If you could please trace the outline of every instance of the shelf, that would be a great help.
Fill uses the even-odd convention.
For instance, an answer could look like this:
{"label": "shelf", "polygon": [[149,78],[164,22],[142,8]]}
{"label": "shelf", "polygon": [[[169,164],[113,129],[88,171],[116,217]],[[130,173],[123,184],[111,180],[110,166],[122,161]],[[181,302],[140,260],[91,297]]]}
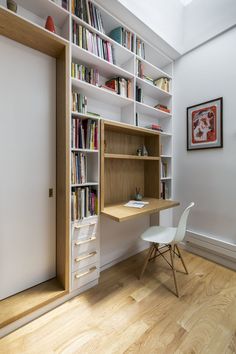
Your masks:
{"label": "shelf", "polygon": [[170,180],[173,178],[171,177],[163,177],[162,176],[161,181]]}
{"label": "shelf", "polygon": [[172,114],[163,111],[147,105],[143,103],[136,101],[136,107],[137,113],[139,113],[151,116],[151,117],[155,117],[156,119],[160,119],[171,118],[172,116]]}
{"label": "shelf", "polygon": [[56,279],[52,279],[33,287],[0,301],[0,328],[5,326],[38,309],[46,305],[67,293]]}
{"label": "shelf", "polygon": [[119,63],[125,63],[129,60],[135,57],[135,54],[115,41],[105,34],[101,32],[78,17],[72,14],[71,15],[72,19],[77,23],[88,29],[90,31],[97,34],[104,40],[109,42],[113,45],[115,52],[115,58],[118,64]]}
{"label": "shelf", "polygon": [[172,134],[171,133],[161,132],[160,131],[160,135],[163,137],[172,137]]}
{"label": "shelf", "polygon": [[21,6],[25,9],[35,14],[41,18],[46,20],[47,16],[52,16],[53,19],[56,26],[61,28],[65,22],[67,18],[69,18],[70,12],[65,9],[50,0],[42,0],[38,1],[26,0],[17,0],[17,4]]}
{"label": "shelf", "polygon": [[103,123],[106,128],[107,129],[111,131],[115,131],[128,134],[146,136],[157,135],[161,135],[159,131],[152,130],[147,128],[139,127],[125,123],[117,122],[119,121],[107,120],[103,120]]}
{"label": "shelf", "polygon": [[159,99],[168,98],[172,97],[171,93],[169,93],[146,81],[138,77],[136,77],[136,81],[137,85],[143,89],[143,94],[151,97],[155,99]]}
{"label": "shelf", "polygon": [[166,77],[170,79],[172,79],[172,77],[164,71],[155,66],[144,59],[137,55],[136,54],[136,58],[143,63],[144,69],[144,75],[147,76],[148,76],[155,80],[161,77]]}
{"label": "shelf", "polygon": [[80,149],[76,148],[71,148],[71,151],[75,152],[79,152],[94,153],[98,153],[99,151],[100,150],[85,149],[78,148]]}
{"label": "shelf", "polygon": [[94,68],[98,69],[100,74],[105,77],[109,77],[120,76],[125,78],[130,79],[134,78],[134,75],[118,66],[113,64],[82,48],[77,45],[73,44],[72,45],[72,58],[74,58],[81,63],[85,64],[86,66],[90,66]]}
{"label": "shelf", "polygon": [[149,156],[143,156],[131,155],[117,154],[113,154],[105,153],[104,156],[107,159],[120,159],[137,160],[155,160],[157,161],[161,159],[159,157]]}
{"label": "shelf", "polygon": [[97,186],[100,184],[97,182],[85,182],[87,183],[79,184],[71,184],[71,187],[82,187],[93,186]]}
{"label": "shelf", "polygon": [[130,104],[134,103],[134,101],[133,100],[129,98],[123,97],[115,93],[105,89],[88,83],[77,79],[72,78],[71,80],[72,82],[72,86],[77,89],[82,90],[82,91],[86,96],[91,97],[99,101],[105,102],[111,105],[115,105],[120,107],[124,107]]}
{"label": "shelf", "polygon": [[73,111],[71,112],[72,118],[88,119],[98,120],[102,117],[100,116],[98,116],[87,114],[82,113]]}
{"label": "shelf", "polygon": [[162,155],[159,157],[164,158],[172,158],[172,156],[170,155]]}
{"label": "shelf", "polygon": [[136,217],[140,217],[141,215],[150,214],[151,214],[174,207],[178,206],[179,202],[174,201],[151,198],[143,198],[143,201],[147,201],[150,203],[139,209],[137,208],[127,207],[123,206],[129,201],[124,201],[123,203],[107,206],[100,213],[116,221],[120,222],[132,219]]}

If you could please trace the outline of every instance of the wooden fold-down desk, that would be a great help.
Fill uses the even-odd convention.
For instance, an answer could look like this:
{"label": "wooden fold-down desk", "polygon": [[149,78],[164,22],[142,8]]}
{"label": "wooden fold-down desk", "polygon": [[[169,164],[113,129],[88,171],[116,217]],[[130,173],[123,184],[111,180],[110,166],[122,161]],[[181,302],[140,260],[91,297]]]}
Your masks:
{"label": "wooden fold-down desk", "polygon": [[142,208],[137,208],[127,207],[123,205],[127,203],[125,202],[118,204],[107,206],[101,211],[101,214],[105,215],[111,218],[116,221],[120,222],[132,219],[136,217],[141,216],[147,214],[151,214],[159,212],[159,211],[168,209],[180,205],[180,203],[176,201],[169,200],[165,200],[153,198],[144,198],[143,201],[146,201],[150,203],[146,205]]}

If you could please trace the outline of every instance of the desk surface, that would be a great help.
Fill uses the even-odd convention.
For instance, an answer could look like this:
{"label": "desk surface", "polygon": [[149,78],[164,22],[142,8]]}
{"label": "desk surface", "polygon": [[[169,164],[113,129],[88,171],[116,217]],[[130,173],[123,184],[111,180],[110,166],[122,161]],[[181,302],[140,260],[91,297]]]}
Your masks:
{"label": "desk surface", "polygon": [[101,212],[101,214],[105,215],[119,222],[125,221],[136,217],[139,216],[147,214],[151,214],[180,205],[180,203],[176,201],[151,198],[144,198],[143,201],[147,201],[150,203],[139,209],[138,208],[126,207],[124,206],[125,202],[123,203],[118,204],[105,207]]}

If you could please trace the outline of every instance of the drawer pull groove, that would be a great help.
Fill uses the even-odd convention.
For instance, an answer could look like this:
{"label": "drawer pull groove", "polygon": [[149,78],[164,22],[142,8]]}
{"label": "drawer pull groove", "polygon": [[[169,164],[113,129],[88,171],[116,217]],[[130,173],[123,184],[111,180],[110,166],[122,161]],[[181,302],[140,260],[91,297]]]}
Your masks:
{"label": "drawer pull groove", "polygon": [[89,270],[85,272],[80,274],[76,274],[75,277],[77,279],[78,279],[95,271],[97,269],[95,266],[89,269]]}
{"label": "drawer pull groove", "polygon": [[74,225],[75,230],[76,229],[80,229],[84,227],[88,227],[91,226],[96,225],[96,222],[89,222],[91,223],[84,224]]}
{"label": "drawer pull groove", "polygon": [[81,257],[75,258],[75,262],[79,262],[86,259],[96,255],[98,253],[95,251],[93,252],[92,252],[87,255]]}
{"label": "drawer pull groove", "polygon": [[94,236],[90,238],[82,241],[77,241],[75,242],[75,246],[78,246],[86,243],[92,241],[96,240],[96,237]]}

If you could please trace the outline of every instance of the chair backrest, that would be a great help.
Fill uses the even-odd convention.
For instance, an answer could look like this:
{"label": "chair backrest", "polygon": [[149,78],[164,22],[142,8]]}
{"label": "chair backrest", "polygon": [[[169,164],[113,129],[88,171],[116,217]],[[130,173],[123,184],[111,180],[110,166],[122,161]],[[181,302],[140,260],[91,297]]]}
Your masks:
{"label": "chair backrest", "polygon": [[186,231],[187,221],[190,210],[194,205],[193,201],[184,211],[181,216],[179,222],[175,236],[173,242],[177,243],[182,241],[185,235]]}

